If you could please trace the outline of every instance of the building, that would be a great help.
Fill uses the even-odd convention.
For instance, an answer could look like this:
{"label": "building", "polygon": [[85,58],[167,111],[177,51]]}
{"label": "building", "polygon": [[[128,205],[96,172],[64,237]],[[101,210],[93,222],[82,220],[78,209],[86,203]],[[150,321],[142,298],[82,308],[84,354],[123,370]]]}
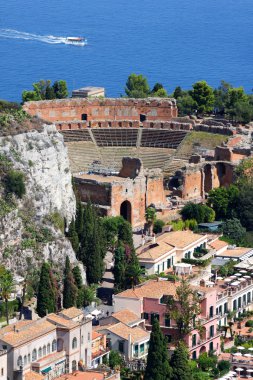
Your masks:
{"label": "building", "polygon": [[91,367],[91,344],[92,322],[90,318],[86,318],[81,310],[75,309],[74,307],[57,314],[50,314],[45,317],[35,321],[25,320],[5,327],[0,330],[0,348],[7,351],[7,357],[8,379],[13,380],[19,379],[31,371],[50,377],[51,380],[64,373],[74,372],[79,366]]}
{"label": "building", "polygon": [[120,372],[111,370],[107,370],[103,369],[101,371],[97,370],[81,371],[83,372],[77,371],[71,374],[61,376],[57,379],[62,380],[120,380]]}
{"label": "building", "polygon": [[[176,287],[180,284],[161,280],[152,280],[138,286],[134,289],[127,290],[114,296],[113,301],[114,309],[116,312],[124,309],[128,309],[145,319],[145,325],[148,330],[151,330],[153,319],[158,317],[163,333],[172,347],[178,339],[177,332],[177,328],[175,321],[171,320],[168,312],[167,301],[168,297],[176,298]],[[216,308],[216,302],[217,292],[215,288],[208,288],[203,286],[193,287],[198,292],[199,298],[200,312],[195,321],[200,323],[202,327],[202,335],[193,325],[191,331],[185,338],[185,342],[189,348],[190,354],[193,359],[198,358],[199,354],[204,352],[215,351],[218,355],[220,351],[220,335],[217,330],[217,317],[215,312]]]}
{"label": "building", "polygon": [[134,228],[141,227],[145,224],[145,210],[151,203],[158,207],[165,207],[166,201],[163,185],[163,177],[160,170],[144,171],[141,160],[134,158],[123,158],[122,163],[122,167],[118,175],[102,174],[76,174],[74,179],[79,191],[81,201],[87,203],[89,200],[98,206],[103,215],[112,216],[116,216],[120,215],[130,222]]}
{"label": "building", "polygon": [[109,354],[110,350],[107,346],[106,341],[106,335],[100,333],[96,331],[92,331],[92,355],[91,368],[95,368],[100,365],[103,364],[103,358],[109,359]]}
{"label": "building", "polygon": [[200,249],[206,248],[206,246],[208,239],[207,235],[196,234],[191,231],[173,231],[162,234],[153,241],[143,245],[136,251],[141,267],[145,270],[148,275],[158,273],[166,272],[172,268],[174,264],[181,262],[182,258],[194,259],[194,253],[202,250]]}
{"label": "building", "polygon": [[139,316],[130,310],[125,309],[114,313],[110,316],[102,319],[100,320],[100,324],[101,326],[106,325],[110,325],[115,324],[121,322],[125,324],[130,327],[136,327],[138,326],[144,329],[145,329],[145,321],[143,318],[137,317]]}
{"label": "building", "polygon": [[0,347],[0,380],[7,380],[7,350],[2,350]]}
{"label": "building", "polygon": [[242,261],[246,260],[252,257],[253,255],[253,248],[246,248],[242,247],[228,246],[229,247],[225,250],[217,254],[216,253],[216,257],[227,259],[227,260]]}
{"label": "building", "polygon": [[100,327],[99,331],[104,333],[107,337],[107,343],[110,349],[118,351],[124,356],[126,360],[130,361],[136,359],[143,359],[147,356],[148,352],[150,334],[151,333],[138,326],[134,327],[130,327],[124,323],[120,322],[112,325],[105,325]]}
{"label": "building", "polygon": [[88,86],[90,87],[85,87],[78,89],[72,91],[72,98],[76,98],[101,97],[105,97],[105,89],[102,87],[96,87]]}

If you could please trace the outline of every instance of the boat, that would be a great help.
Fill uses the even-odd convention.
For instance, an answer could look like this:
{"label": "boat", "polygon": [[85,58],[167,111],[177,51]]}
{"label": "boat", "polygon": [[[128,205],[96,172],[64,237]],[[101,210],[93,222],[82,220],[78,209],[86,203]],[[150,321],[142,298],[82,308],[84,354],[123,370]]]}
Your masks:
{"label": "boat", "polygon": [[66,39],[65,43],[68,44],[79,46],[82,46],[87,45],[87,39],[84,37],[66,37]]}

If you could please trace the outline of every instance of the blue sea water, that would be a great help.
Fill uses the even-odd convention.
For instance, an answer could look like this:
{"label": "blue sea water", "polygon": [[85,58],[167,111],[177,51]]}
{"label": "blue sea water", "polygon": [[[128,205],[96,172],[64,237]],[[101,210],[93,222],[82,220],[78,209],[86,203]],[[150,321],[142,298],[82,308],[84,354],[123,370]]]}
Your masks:
{"label": "blue sea water", "polygon": [[[217,86],[222,78],[236,86],[242,85],[250,93],[253,86],[253,4],[251,0],[86,0],[0,0],[0,98],[20,101],[22,89],[30,89],[32,83],[41,79],[65,79],[71,89],[89,85],[106,87],[107,96],[118,96],[124,93],[124,85],[129,74],[133,72],[147,76],[151,85],[160,81],[171,93],[177,84],[189,89],[196,80],[206,79],[212,86]],[[68,36],[87,36],[89,46],[81,47],[71,46],[60,43],[52,43],[52,38],[34,38],[29,34],[63,37]],[[17,30],[6,33],[6,29]],[[30,33],[24,36],[23,32]]]}

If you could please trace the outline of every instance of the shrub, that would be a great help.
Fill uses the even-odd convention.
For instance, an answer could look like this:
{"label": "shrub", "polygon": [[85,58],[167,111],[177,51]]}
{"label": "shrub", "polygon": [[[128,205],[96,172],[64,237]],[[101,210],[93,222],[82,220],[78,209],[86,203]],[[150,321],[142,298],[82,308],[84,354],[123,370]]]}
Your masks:
{"label": "shrub", "polygon": [[157,234],[157,233],[161,233],[162,232],[162,228],[163,228],[165,224],[163,220],[157,219],[154,223],[153,232]]}
{"label": "shrub", "polygon": [[26,191],[25,187],[24,174],[21,172],[13,170],[10,170],[7,174],[5,178],[5,189],[7,193],[14,193],[18,198],[22,198]]}
{"label": "shrub", "polygon": [[222,376],[229,372],[230,368],[230,362],[226,360],[221,360],[220,362],[219,360],[217,367],[219,371]]}
{"label": "shrub", "polygon": [[245,324],[246,327],[253,327],[253,320],[248,320]]}

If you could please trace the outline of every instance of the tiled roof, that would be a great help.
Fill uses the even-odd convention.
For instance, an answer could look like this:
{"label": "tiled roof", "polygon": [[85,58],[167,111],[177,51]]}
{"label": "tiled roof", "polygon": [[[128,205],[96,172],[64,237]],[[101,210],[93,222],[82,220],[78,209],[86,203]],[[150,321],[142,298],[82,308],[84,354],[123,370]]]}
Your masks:
{"label": "tiled roof", "polygon": [[219,257],[237,257],[239,258],[248,252],[249,252],[253,249],[252,248],[248,248],[238,247],[234,249],[228,249],[222,253],[216,255]]}
{"label": "tiled roof", "polygon": [[42,380],[46,377],[44,375],[37,373],[33,371],[31,371],[27,373],[24,376],[24,380]]}
{"label": "tiled roof", "polygon": [[92,372],[94,371],[88,372],[80,372],[78,371],[71,374],[69,374],[63,375],[58,378],[60,380],[102,380],[105,378],[103,373],[99,372]]}
{"label": "tiled roof", "polygon": [[98,331],[92,331],[92,340],[94,340],[103,336],[102,334],[97,332]]}
{"label": "tiled roof", "polygon": [[51,323],[44,318],[36,321],[28,321],[31,322],[22,326],[18,323],[14,325],[16,325],[15,332],[12,325],[11,331],[5,333],[0,330],[0,339],[5,342],[13,346],[18,346],[19,344],[23,344],[46,334],[56,329],[56,326]]}
{"label": "tiled roof", "polygon": [[13,329],[18,329],[18,330],[27,325],[34,323],[34,321],[30,320],[22,320],[17,322],[6,326],[0,329],[0,337],[4,334],[8,332],[11,332],[15,330]]}
{"label": "tiled roof", "polygon": [[204,235],[196,234],[191,231],[186,230],[188,231],[174,231],[166,233],[160,236],[159,241],[162,241],[167,243],[178,248],[185,248],[191,244],[198,242],[199,240],[203,240],[208,236]]}
{"label": "tiled roof", "polygon": [[46,316],[47,320],[51,322],[56,324],[57,326],[66,328],[70,329],[78,326],[78,323],[71,320],[72,319],[67,319],[58,315],[54,314],[50,314]]}
{"label": "tiled roof", "polygon": [[145,340],[149,339],[150,335],[151,334],[147,331],[139,327],[130,327],[120,322],[116,324],[106,328],[106,330],[117,335],[122,338],[126,340],[130,339],[129,338],[129,335],[131,335],[131,342],[134,343]]}
{"label": "tiled roof", "polygon": [[158,259],[165,254],[171,252],[172,254],[175,249],[176,248],[166,242],[158,240],[156,244],[150,244],[147,246],[141,247],[136,251],[139,260],[143,259],[154,260]]}
{"label": "tiled roof", "polygon": [[136,314],[129,310],[125,309],[123,310],[122,310],[112,314],[112,317],[125,324],[131,324],[131,323],[139,321],[141,319]]}
{"label": "tiled roof", "polygon": [[151,280],[133,289],[129,289],[117,294],[115,297],[137,298],[142,299],[143,297],[148,298],[160,299],[163,295],[170,295],[175,296],[176,294],[176,287],[177,287],[179,283],[176,284],[168,281],[161,281]]}
{"label": "tiled roof", "polygon": [[79,309],[75,307],[73,307],[66,309],[62,310],[59,314],[67,317],[71,319],[74,318],[79,317],[77,316],[83,315],[83,312]]}
{"label": "tiled roof", "polygon": [[224,241],[218,239],[214,241],[209,243],[209,246],[214,249],[218,251],[218,250],[223,248],[229,245],[228,244],[228,243]]}

